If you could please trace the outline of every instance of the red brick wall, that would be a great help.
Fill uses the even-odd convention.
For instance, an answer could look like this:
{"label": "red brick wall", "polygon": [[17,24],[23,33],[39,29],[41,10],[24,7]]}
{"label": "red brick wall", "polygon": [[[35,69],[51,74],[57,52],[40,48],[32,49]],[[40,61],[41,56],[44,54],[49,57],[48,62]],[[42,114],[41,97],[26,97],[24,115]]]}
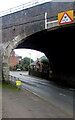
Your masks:
{"label": "red brick wall", "polygon": [[67,11],[73,9],[73,2],[48,2],[46,3],[45,3],[41,5],[36,6],[23,10],[10,14],[6,15],[2,17],[2,42],[6,42],[11,41],[17,36],[24,33],[28,36],[40,31],[44,30],[45,22],[44,17],[45,19],[45,12],[49,13],[48,14],[48,19],[49,21],[56,20],[57,20],[57,17],[58,13],[62,12],[63,11]]}
{"label": "red brick wall", "polygon": [[18,57],[13,57],[11,56],[9,60],[9,66],[14,66],[18,64]]}

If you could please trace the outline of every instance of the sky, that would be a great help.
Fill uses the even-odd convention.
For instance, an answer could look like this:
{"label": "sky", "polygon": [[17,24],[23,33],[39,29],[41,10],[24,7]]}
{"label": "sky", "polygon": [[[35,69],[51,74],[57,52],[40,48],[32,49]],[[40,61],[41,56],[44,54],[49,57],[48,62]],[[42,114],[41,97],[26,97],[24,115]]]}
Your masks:
{"label": "sky", "polygon": [[0,11],[2,11],[6,10],[10,8],[12,8],[25,3],[31,1],[29,0],[1,0],[0,3]]}
{"label": "sky", "polygon": [[29,49],[16,49],[14,50],[17,56],[18,55],[23,57],[21,58],[27,57],[32,58],[35,62],[37,59],[38,58],[39,58],[43,56],[45,56],[45,54],[41,52]]}
{"label": "sky", "polygon": [[[28,2],[32,1],[34,0],[1,0],[0,3],[0,12],[8,9],[11,8],[15,7]],[[75,0],[35,0],[39,2],[40,1],[48,1],[61,2],[73,2]]]}
{"label": "sky", "polygon": [[[28,2],[35,1],[35,0],[1,0],[0,3],[0,12],[8,9],[11,8],[21,5]],[[52,1],[50,0],[36,0],[36,1],[40,2],[41,1]]]}

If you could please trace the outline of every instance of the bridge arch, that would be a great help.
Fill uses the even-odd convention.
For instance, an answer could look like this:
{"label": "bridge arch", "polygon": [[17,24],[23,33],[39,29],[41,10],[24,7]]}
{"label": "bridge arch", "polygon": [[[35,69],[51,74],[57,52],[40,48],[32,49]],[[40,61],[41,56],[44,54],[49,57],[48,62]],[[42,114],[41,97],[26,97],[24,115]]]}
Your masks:
{"label": "bridge arch", "polygon": [[21,43],[22,40],[26,38],[26,34],[24,33],[15,37],[14,38],[11,42],[9,42],[4,46],[3,50],[3,54],[2,57],[3,55],[2,59],[3,57],[2,67],[3,71],[2,69],[2,79],[6,81],[10,80],[9,79],[9,75],[8,77],[9,73],[9,58],[13,49],[15,49],[17,45]]}
{"label": "bridge arch", "polygon": [[[6,51],[6,57],[7,55],[9,59],[9,57],[11,52],[14,48],[23,48],[34,49],[42,52],[45,53],[45,54],[49,60],[49,61],[51,64],[51,68],[53,72],[53,77],[59,79],[67,80],[68,81],[72,81],[73,78],[73,81],[75,77],[74,76],[74,46],[73,41],[74,33],[75,27],[74,26],[75,24],[71,25],[63,26],[59,27],[46,30],[42,30],[42,31],[36,33],[29,36],[28,36],[24,33],[17,36],[9,43],[6,49],[7,53]],[[8,76],[6,77],[7,73],[5,72],[4,71],[4,75],[6,79]],[[6,69],[8,66],[8,61],[7,64]],[[71,36],[69,35],[73,35],[73,36]],[[5,68],[6,67],[2,68],[5,69]],[[70,38],[70,42],[69,40]]]}
{"label": "bridge arch", "polygon": [[3,60],[3,79],[7,81],[8,81],[9,67],[9,58],[11,53],[13,49],[18,48],[24,48],[37,50],[42,52],[46,54],[47,58],[48,57],[45,51],[46,51],[44,45],[45,45],[44,42],[46,42],[42,40],[44,39],[40,38],[45,34],[46,34],[47,30],[43,30],[43,31],[38,32],[28,36],[24,33],[21,34],[15,37],[14,38],[14,39],[6,44],[4,49]]}

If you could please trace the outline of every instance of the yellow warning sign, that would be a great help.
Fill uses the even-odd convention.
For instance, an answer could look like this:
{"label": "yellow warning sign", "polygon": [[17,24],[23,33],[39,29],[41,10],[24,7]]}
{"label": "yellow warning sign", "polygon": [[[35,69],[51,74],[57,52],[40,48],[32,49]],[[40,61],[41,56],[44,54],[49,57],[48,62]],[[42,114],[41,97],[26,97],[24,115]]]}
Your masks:
{"label": "yellow warning sign", "polygon": [[16,85],[21,85],[21,81],[16,81]]}
{"label": "yellow warning sign", "polygon": [[71,11],[67,11],[60,13],[58,13],[58,24],[60,25],[70,23],[74,22],[74,14],[73,10],[69,10]]}

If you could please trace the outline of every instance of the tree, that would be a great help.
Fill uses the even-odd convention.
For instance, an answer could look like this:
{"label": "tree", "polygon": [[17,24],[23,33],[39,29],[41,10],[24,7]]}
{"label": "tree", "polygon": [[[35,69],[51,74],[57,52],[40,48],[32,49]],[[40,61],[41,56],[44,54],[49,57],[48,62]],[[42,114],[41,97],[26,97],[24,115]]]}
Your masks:
{"label": "tree", "polygon": [[23,70],[23,68],[22,64],[17,64],[16,67],[16,69],[20,68],[18,69]]}
{"label": "tree", "polygon": [[[17,66],[10,67],[10,70],[15,70],[19,69],[24,71],[28,71],[30,63],[30,58],[26,57],[24,58],[23,58],[21,62],[16,65]],[[34,62],[32,58],[31,60],[31,63]]]}
{"label": "tree", "polygon": [[[28,71],[28,70],[30,63],[30,58],[26,57],[22,60],[23,71],[24,70]],[[34,62],[33,59],[31,59],[31,63]]]}
{"label": "tree", "polygon": [[42,66],[42,72],[48,73],[49,71],[49,60],[45,58],[41,60]]}

